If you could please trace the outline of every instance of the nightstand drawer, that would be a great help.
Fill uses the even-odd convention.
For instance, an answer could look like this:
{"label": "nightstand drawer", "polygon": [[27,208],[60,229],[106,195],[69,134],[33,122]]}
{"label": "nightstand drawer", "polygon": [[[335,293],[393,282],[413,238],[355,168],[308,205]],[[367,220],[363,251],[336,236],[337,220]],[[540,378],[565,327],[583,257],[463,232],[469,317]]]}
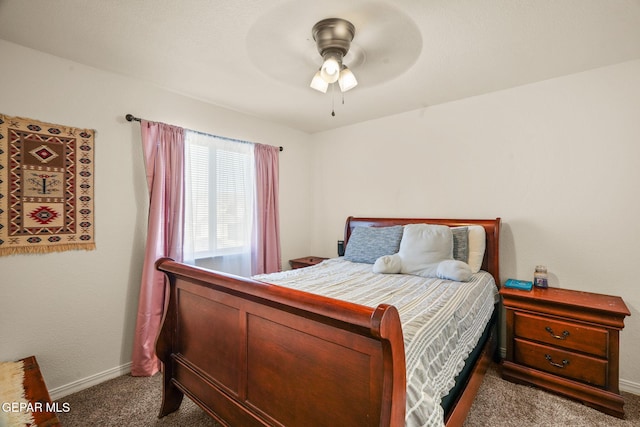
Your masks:
{"label": "nightstand drawer", "polygon": [[514,362],[553,374],[565,377],[600,387],[605,387],[607,383],[607,376],[608,362],[605,360],[568,351],[515,338],[514,343]]}
{"label": "nightstand drawer", "polygon": [[577,323],[558,320],[545,317],[532,315],[520,312],[516,312],[514,318],[515,325],[514,330],[515,336],[550,344],[554,346],[566,348],[591,354],[601,357],[606,358],[608,354],[608,331],[603,328],[596,328]]}

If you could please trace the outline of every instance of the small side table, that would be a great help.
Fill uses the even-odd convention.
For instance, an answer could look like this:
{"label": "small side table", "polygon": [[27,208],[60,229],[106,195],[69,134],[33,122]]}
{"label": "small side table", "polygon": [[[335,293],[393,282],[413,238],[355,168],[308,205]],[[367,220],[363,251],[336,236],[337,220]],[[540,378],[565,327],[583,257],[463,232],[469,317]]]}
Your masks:
{"label": "small side table", "polygon": [[620,418],[624,418],[624,401],[619,392],[619,334],[624,326],[624,318],[631,314],[621,297],[557,288],[540,289],[535,287],[531,292],[503,287],[500,291],[506,313],[506,357],[502,364],[502,377],[513,382],[536,386],[582,402],[586,405]]}
{"label": "small side table", "polygon": [[327,258],[312,256],[306,256],[308,257],[299,258],[290,260],[289,262],[292,268],[295,269],[307,267],[315,265],[329,258]]}

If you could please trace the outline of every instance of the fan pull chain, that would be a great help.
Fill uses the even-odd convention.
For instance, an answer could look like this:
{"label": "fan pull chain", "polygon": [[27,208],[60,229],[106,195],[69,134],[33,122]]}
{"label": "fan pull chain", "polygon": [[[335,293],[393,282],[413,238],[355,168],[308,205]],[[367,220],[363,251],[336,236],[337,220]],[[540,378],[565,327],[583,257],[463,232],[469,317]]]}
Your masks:
{"label": "fan pull chain", "polygon": [[335,84],[331,84],[332,98],[332,107],[331,116],[334,117],[335,117],[335,110],[334,106],[335,96]]}

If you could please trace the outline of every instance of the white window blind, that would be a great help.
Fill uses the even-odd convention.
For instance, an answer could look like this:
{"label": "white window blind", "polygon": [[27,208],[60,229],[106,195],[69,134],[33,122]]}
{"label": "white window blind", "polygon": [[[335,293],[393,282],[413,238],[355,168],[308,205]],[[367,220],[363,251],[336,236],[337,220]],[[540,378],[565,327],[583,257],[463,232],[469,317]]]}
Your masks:
{"label": "white window blind", "polygon": [[250,274],[251,244],[255,191],[253,144],[238,142],[195,132],[186,131],[185,143],[185,261],[227,272],[246,276]]}

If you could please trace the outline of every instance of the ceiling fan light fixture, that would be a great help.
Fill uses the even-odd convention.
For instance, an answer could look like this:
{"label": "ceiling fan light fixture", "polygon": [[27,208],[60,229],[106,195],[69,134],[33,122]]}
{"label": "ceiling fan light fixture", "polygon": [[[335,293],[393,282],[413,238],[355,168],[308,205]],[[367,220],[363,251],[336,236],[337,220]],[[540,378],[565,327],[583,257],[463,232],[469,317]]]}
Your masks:
{"label": "ceiling fan light fixture", "polygon": [[341,91],[345,92],[354,88],[358,83],[356,78],[353,73],[347,66],[343,65],[338,81]]}
{"label": "ceiling fan light fixture", "polygon": [[[317,22],[312,29],[312,34],[319,52],[323,59],[323,63],[320,69],[319,76],[328,85],[338,82],[342,92],[349,90],[358,85],[354,75],[343,63],[343,59],[348,52],[355,33],[355,28],[353,24],[348,21],[338,18],[330,18]],[[311,87],[324,93],[328,88],[319,82],[314,83],[319,74],[317,72],[311,84]]]}

